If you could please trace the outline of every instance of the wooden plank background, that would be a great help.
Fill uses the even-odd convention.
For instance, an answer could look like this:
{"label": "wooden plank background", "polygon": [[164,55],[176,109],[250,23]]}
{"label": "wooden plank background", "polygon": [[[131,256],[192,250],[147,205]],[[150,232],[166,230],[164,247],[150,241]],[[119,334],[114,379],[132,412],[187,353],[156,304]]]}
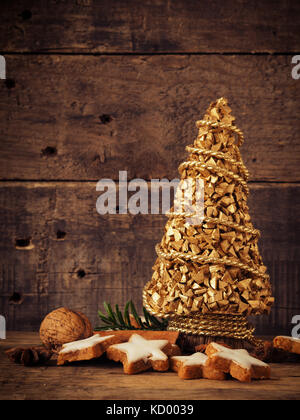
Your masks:
{"label": "wooden plank background", "polygon": [[133,52],[143,53],[172,52],[214,53],[235,52],[298,52],[300,36],[299,31],[300,6],[298,0],[254,0],[250,2],[246,0],[212,0],[208,2],[203,0],[77,0],[17,0],[1,0],[1,46],[5,51],[38,52],[122,53]]}
{"label": "wooden plank background", "polygon": [[139,177],[146,179],[177,176],[177,168],[186,155],[185,146],[192,143],[197,133],[195,122],[202,117],[210,102],[221,96],[229,98],[237,119],[238,126],[245,132],[246,138],[242,151],[253,181],[300,181],[300,167],[299,163],[300,145],[298,139],[299,124],[296,117],[299,100],[299,82],[291,77],[291,56],[236,55],[232,56],[209,55],[141,56],[66,56],[14,55],[7,58],[9,76],[15,81],[15,88],[9,88],[2,82],[0,91],[1,95],[0,113],[3,135],[0,147],[0,179],[53,180],[98,180],[102,177],[118,179],[118,170],[127,170],[130,178]]}
{"label": "wooden plank background", "polygon": [[140,308],[142,286],[149,280],[155,256],[154,246],[161,238],[166,217],[159,215],[121,215],[99,216],[96,211],[96,182],[102,178],[118,179],[118,170],[127,170],[129,179],[176,178],[178,166],[186,156],[185,147],[196,137],[195,121],[201,118],[210,102],[221,96],[228,98],[246,139],[242,149],[244,160],[251,174],[250,210],[255,226],[262,230],[260,249],[271,276],[276,302],[270,317],[253,319],[261,334],[290,333],[292,316],[300,313],[299,258],[300,163],[299,118],[300,81],[291,78],[292,58],[300,49],[299,29],[300,5],[298,1],[213,1],[209,3],[195,0],[153,1],[98,1],[86,0],[46,1],[1,1],[0,53],[6,57],[8,80],[0,80],[0,254],[0,313],[6,316],[9,330],[36,330],[47,312],[62,305],[82,310],[96,323],[96,312],[104,299],[122,305],[132,297]]}

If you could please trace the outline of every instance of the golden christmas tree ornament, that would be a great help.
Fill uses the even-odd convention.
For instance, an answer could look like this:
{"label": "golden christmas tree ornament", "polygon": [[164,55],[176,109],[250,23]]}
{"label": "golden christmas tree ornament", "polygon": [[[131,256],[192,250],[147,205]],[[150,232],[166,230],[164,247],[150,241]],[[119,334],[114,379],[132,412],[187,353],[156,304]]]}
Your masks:
{"label": "golden christmas tree ornament", "polygon": [[183,342],[191,349],[196,345],[218,339],[237,347],[244,347],[246,341],[258,346],[258,341],[253,337],[254,328],[248,323],[247,316],[252,315],[268,314],[274,300],[272,296],[269,276],[258,250],[259,231],[252,226],[247,203],[249,192],[247,182],[249,175],[239,151],[244,139],[243,133],[235,125],[231,110],[225,98],[220,98],[209,107],[202,121],[196,122],[199,132],[194,144],[186,147],[190,154],[188,160],[179,166],[181,183],[189,179],[200,179],[204,181],[204,215],[199,224],[191,223],[189,211],[179,211],[175,198],[174,205],[167,215],[169,217],[161,243],[155,247],[158,257],[153,268],[154,272],[151,281],[146,284],[143,294],[144,307],[153,315],[168,319],[170,330],[180,331]]}

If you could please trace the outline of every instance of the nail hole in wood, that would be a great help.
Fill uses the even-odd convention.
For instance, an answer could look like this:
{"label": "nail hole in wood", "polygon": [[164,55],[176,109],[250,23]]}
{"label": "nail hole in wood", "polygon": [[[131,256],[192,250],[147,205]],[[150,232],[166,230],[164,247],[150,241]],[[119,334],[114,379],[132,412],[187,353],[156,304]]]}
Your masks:
{"label": "nail hole in wood", "polygon": [[256,158],[253,158],[252,161],[253,162],[255,163],[257,160]]}
{"label": "nail hole in wood", "polygon": [[84,270],[81,269],[77,271],[77,274],[78,278],[84,278],[86,274]]}
{"label": "nail hole in wood", "polygon": [[21,14],[21,18],[22,16],[23,20],[27,20],[31,19],[32,16],[32,12],[29,10],[28,9],[24,10]]}
{"label": "nail hole in wood", "polygon": [[51,157],[57,155],[57,151],[56,147],[48,146],[44,149],[42,149],[41,154],[42,152],[42,156],[49,157]]}
{"label": "nail hole in wood", "polygon": [[17,249],[26,250],[34,248],[34,244],[33,246],[30,236],[29,238],[16,239],[15,244],[15,248]]}
{"label": "nail hole in wood", "polygon": [[111,116],[106,114],[103,114],[99,116],[99,118],[102,124],[107,124],[111,122],[112,120]]}
{"label": "nail hole in wood", "polygon": [[18,305],[22,303],[23,301],[22,295],[20,293],[14,292],[12,296],[10,296],[9,300],[9,304],[11,304]]}
{"label": "nail hole in wood", "polygon": [[5,84],[8,89],[12,89],[15,88],[16,84],[15,80],[13,79],[8,78],[5,80]]}
{"label": "nail hole in wood", "polygon": [[66,236],[66,232],[59,230],[57,232],[57,239],[59,240],[63,240]]}

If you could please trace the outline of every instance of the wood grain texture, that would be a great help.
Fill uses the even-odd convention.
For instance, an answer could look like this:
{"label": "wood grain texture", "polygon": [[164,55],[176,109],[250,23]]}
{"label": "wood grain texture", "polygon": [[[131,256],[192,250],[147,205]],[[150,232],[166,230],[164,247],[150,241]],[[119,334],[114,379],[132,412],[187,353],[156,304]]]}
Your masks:
{"label": "wood grain texture", "polygon": [[79,363],[61,367],[56,366],[53,360],[48,367],[26,367],[10,363],[3,350],[13,346],[33,345],[39,343],[38,335],[31,333],[9,333],[7,341],[0,341],[0,400],[43,400],[80,400],[84,399],[107,400],[208,400],[216,399],[229,400],[245,399],[249,400],[274,399],[279,400],[300,399],[300,364],[271,364],[271,380],[254,381],[250,383],[241,383],[234,380],[216,381],[203,379],[188,381],[181,380],[175,372],[145,372],[138,375],[125,375],[120,364],[108,361],[103,358],[93,362]]}
{"label": "wood grain texture", "polygon": [[192,143],[197,133],[194,122],[201,119],[210,102],[221,96],[227,97],[237,119],[237,125],[244,131],[246,140],[241,151],[253,181],[277,181],[294,182],[300,180],[300,147],[297,114],[300,83],[291,77],[291,58],[287,56],[137,56],[120,56],[108,57],[23,55],[7,57],[8,74],[14,84],[0,81],[0,114],[1,122],[0,165],[0,180],[98,180],[104,177],[118,179],[118,170],[127,170],[129,178],[139,177],[147,180],[166,177],[170,179],[178,176],[177,168],[187,155],[185,145]]}
{"label": "wood grain texture", "polygon": [[[97,311],[104,300],[119,304],[122,308],[127,300],[132,299],[141,310],[142,288],[152,275],[152,266],[156,257],[154,247],[161,239],[167,218],[162,215],[99,215],[96,211],[96,201],[100,193],[95,191],[96,183],[10,183],[1,184],[0,195],[0,217],[2,221],[0,229],[0,251],[1,255],[0,280],[0,310],[6,317],[9,329],[37,330],[42,319],[50,311],[60,306],[65,306],[85,312],[93,323],[97,324]],[[268,266],[276,302],[269,317],[258,317],[252,318],[260,334],[290,334],[292,327],[291,321],[293,316],[300,313],[299,263],[300,259],[298,240],[300,234],[299,225],[293,216],[300,212],[300,185],[250,184],[251,191],[249,204],[254,226],[260,229],[262,234],[259,244],[264,263]]]}
{"label": "wood grain texture", "polygon": [[299,1],[272,0],[252,1],[212,0],[208,3],[202,0],[177,0],[173,1],[157,0],[113,0],[50,0],[39,2],[32,0],[13,1],[9,0],[2,0],[0,8],[1,12],[0,49],[4,51],[37,52],[95,52],[100,53],[177,52],[298,52],[300,41],[299,26],[300,10]]}
{"label": "wood grain texture", "polygon": [[9,329],[37,329],[44,314],[63,304],[86,312],[95,324],[97,308],[105,299],[122,305],[131,297],[140,306],[142,286],[149,279],[155,257],[154,244],[160,240],[166,219],[162,216],[98,216],[95,209],[96,197],[95,182],[102,178],[118,179],[119,170],[127,170],[129,179],[137,177],[147,180],[178,177],[177,167],[186,157],[185,147],[196,137],[195,121],[201,118],[210,102],[221,96],[228,98],[246,139],[241,153],[251,174],[250,208],[256,226],[262,230],[260,249],[270,273],[277,302],[269,318],[254,318],[260,333],[291,333],[291,317],[299,312],[299,225],[295,217],[299,213],[300,151],[298,111],[299,107],[300,82],[291,78],[291,57],[300,51],[300,2],[291,0],[233,1],[173,0],[125,0],[48,0],[41,2],[30,0],[11,1],[1,0],[0,50],[6,59],[8,80],[0,80],[0,255],[0,313],[6,314]]}

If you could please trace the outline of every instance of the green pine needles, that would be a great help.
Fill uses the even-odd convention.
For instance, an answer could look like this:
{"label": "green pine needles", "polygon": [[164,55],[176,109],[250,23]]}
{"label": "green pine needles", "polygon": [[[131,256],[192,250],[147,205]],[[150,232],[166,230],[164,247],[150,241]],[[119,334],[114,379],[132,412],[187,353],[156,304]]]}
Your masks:
{"label": "green pine needles", "polygon": [[[168,324],[167,320],[161,320],[148,313],[144,307],[143,310],[144,315],[143,319],[138,315],[135,307],[132,301],[130,299],[125,306],[124,313],[121,312],[118,305],[115,305],[115,312],[109,303],[105,302],[103,304],[106,314],[102,313],[99,309],[98,315],[103,324],[95,328],[95,331],[112,330],[135,330],[139,329],[146,330],[166,330]],[[131,322],[131,315],[139,327],[133,326]]]}

